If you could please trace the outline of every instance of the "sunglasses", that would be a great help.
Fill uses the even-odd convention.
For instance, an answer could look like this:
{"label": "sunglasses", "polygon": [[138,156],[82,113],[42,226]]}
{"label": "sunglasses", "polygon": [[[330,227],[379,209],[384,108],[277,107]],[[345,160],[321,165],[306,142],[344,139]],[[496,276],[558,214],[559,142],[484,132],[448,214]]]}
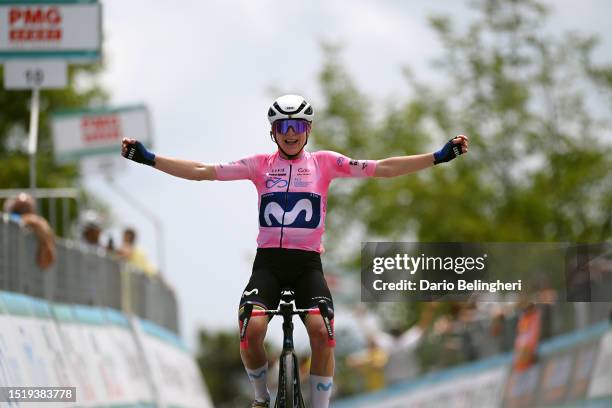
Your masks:
{"label": "sunglasses", "polygon": [[296,134],[306,132],[310,128],[310,124],[307,120],[301,119],[282,119],[274,122],[272,126],[275,133],[286,134],[291,127]]}

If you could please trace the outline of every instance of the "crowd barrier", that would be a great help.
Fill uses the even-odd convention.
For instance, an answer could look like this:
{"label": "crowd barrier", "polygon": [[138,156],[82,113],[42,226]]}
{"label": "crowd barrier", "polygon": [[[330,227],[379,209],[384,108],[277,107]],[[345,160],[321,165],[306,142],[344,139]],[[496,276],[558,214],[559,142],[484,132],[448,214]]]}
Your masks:
{"label": "crowd barrier", "polygon": [[538,362],[530,368],[521,372],[511,372],[512,355],[507,353],[426,375],[415,381],[397,384],[382,391],[335,402],[333,408],[354,408],[367,407],[371,408],[440,407],[476,407],[480,408],[497,407],[519,408],[526,407],[612,407],[612,329],[606,320],[587,328],[549,339],[540,345]]}
{"label": "crowd barrier", "polygon": [[[98,408],[208,408],[213,406],[202,380],[196,363],[176,334],[150,321],[127,315],[111,308],[55,303],[18,293],[0,292],[0,387],[76,387],[76,402],[45,402],[42,407]],[[17,403],[0,402],[0,407],[17,407]],[[27,403],[23,406],[40,406],[35,403]]]}
{"label": "crowd barrier", "polygon": [[[506,315],[502,321],[496,321],[490,316],[467,322],[456,323],[450,331],[444,334],[428,336],[419,348],[419,353],[423,372],[468,363],[473,361],[511,351],[514,343],[519,313],[515,311]],[[564,334],[570,333],[608,318],[612,307],[610,302],[562,302],[554,304],[538,304],[542,316],[541,339],[544,340]],[[444,345],[453,340],[460,345],[458,352],[449,352]]]}
{"label": "crowd barrier", "polygon": [[54,302],[86,305],[111,308],[138,315],[178,334],[178,307],[174,291],[160,278],[150,278],[131,266],[108,256],[104,250],[68,240],[57,240],[57,259],[50,269],[43,271],[37,266],[35,259],[38,244],[35,235],[24,230],[16,223],[0,217],[0,290],[24,294]]}

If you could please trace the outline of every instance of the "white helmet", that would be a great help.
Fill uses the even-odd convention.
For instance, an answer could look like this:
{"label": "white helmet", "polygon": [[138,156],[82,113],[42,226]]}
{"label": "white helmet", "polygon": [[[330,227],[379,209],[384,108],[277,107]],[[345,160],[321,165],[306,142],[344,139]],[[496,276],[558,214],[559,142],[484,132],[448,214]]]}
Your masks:
{"label": "white helmet", "polygon": [[284,95],[275,100],[269,109],[268,114],[268,119],[271,125],[277,120],[284,119],[304,119],[310,122],[312,122],[314,115],[313,109],[309,103],[301,96],[297,95]]}

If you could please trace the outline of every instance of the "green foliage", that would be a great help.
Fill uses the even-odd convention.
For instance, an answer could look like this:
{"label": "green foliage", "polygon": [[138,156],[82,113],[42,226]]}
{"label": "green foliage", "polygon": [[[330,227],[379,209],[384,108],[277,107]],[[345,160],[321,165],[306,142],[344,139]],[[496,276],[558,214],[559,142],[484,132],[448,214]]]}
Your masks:
{"label": "green foliage", "polygon": [[329,45],[324,46],[326,62],[319,76],[326,104],[316,128],[314,140],[319,148],[336,150],[357,158],[381,158],[432,151],[457,134],[468,134],[471,143],[469,154],[445,165],[404,177],[363,181],[331,188],[328,249],[336,254],[360,240],[413,238],[422,241],[560,241],[595,242],[609,240],[611,235],[612,177],[608,176],[612,167],[609,123],[602,119],[610,107],[602,108],[612,95],[612,66],[596,66],[590,57],[598,41],[592,37],[571,34],[549,38],[540,31],[548,11],[539,2],[530,0],[480,0],[472,3],[477,16],[464,32],[460,31],[449,17],[433,17],[430,21],[442,44],[443,52],[434,63],[445,81],[435,86],[421,83],[406,68],[406,79],[414,97],[384,112],[382,120],[374,122],[369,99],[360,92],[340,62],[340,49]]}
{"label": "green foliage", "polygon": [[[224,408],[231,408],[239,406],[246,406],[252,398],[252,390],[239,353],[239,337],[237,331],[221,331],[209,333],[200,330],[199,337],[199,348],[196,358],[215,407]],[[281,353],[272,349],[268,342],[264,343],[270,359],[277,356]]]}
{"label": "green foliage", "polygon": [[[105,91],[94,81],[97,74],[101,71],[102,67],[98,65],[92,65],[81,67],[69,67],[69,84],[67,88],[59,90],[42,90],[40,94],[39,141],[37,163],[37,184],[41,187],[63,187],[70,186],[77,176],[77,171],[73,165],[57,165],[53,160],[53,150],[50,127],[49,114],[54,110],[70,108],[81,108],[103,103],[108,97]],[[23,188],[29,185],[29,175],[28,157],[23,147],[27,145],[27,133],[29,128],[30,114],[29,107],[31,96],[31,91],[9,91],[4,88],[3,79],[3,69],[0,67],[0,158],[3,164],[3,170],[0,174],[0,188]],[[86,86],[77,84],[84,84],[87,78],[90,85]]]}
{"label": "green foliage", "polygon": [[[411,97],[381,112],[373,112],[371,100],[359,90],[340,61],[341,49],[330,45],[324,45],[325,64],[319,76],[325,106],[319,111],[312,141],[318,148],[335,150],[358,159],[375,159],[435,151],[456,134],[467,134],[471,140],[469,153],[452,162],[410,175],[389,179],[372,179],[338,183],[330,189],[326,248],[330,258],[345,259],[349,270],[360,271],[358,242],[364,241],[481,242],[608,242],[612,236],[612,166],[611,127],[608,118],[612,100],[612,65],[601,66],[593,63],[592,54],[598,42],[595,38],[574,33],[552,37],[541,32],[548,10],[535,0],[479,0],[470,2],[476,12],[472,22],[455,22],[452,17],[438,16],[430,18],[431,27],[438,35],[442,48],[433,66],[440,72],[440,81],[430,84],[420,82],[408,67],[404,70]],[[392,311],[378,304],[380,319],[404,322],[406,328],[419,312],[417,305],[404,303]],[[425,343],[424,365],[440,364],[439,346]],[[355,392],[349,380],[341,393]],[[339,366],[337,376],[349,375]]]}
{"label": "green foliage", "polygon": [[[76,166],[72,164],[56,164],[53,158],[53,147],[49,117],[50,113],[58,109],[81,108],[104,103],[108,98],[108,94],[96,83],[96,76],[104,68],[100,65],[88,65],[90,66],[68,67],[68,87],[60,90],[41,90],[40,95],[40,108],[38,142],[38,151],[36,159],[37,186],[43,188],[51,188],[72,187],[79,176]],[[3,77],[3,69],[0,65],[0,160],[2,164],[0,175],[0,189],[17,189],[29,187],[29,157],[26,150],[30,118],[29,108],[32,91],[4,90]],[[55,232],[60,236],[67,236],[69,231],[61,229]],[[76,206],[72,205],[70,211],[71,218],[76,215]],[[55,216],[58,220],[61,216],[59,206]],[[48,216],[48,210],[41,212]]]}
{"label": "green foliage", "polygon": [[240,393],[244,390],[244,382],[247,378],[241,360],[239,352],[239,340],[236,332],[222,332],[208,333],[201,331],[199,335],[199,342],[200,348],[197,357],[197,361],[215,406],[220,407],[225,406],[229,407],[238,406],[248,400],[249,396]]}

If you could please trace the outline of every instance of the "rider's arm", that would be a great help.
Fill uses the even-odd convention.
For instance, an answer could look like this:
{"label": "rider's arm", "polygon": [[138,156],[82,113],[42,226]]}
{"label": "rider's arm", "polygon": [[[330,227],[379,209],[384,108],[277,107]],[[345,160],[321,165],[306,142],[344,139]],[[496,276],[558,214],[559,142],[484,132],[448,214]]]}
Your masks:
{"label": "rider's arm", "polygon": [[443,148],[436,152],[410,156],[392,157],[378,161],[374,174],[375,177],[393,177],[411,173],[442,163],[452,160],[457,156],[468,151],[468,138],[463,135],[459,135],[445,144]]}
{"label": "rider's arm", "polygon": [[433,153],[409,156],[393,157],[381,160],[378,161],[374,174],[374,177],[393,177],[411,173],[433,166],[434,162]]}
{"label": "rider's arm", "polygon": [[215,166],[194,161],[159,156],[155,156],[155,168],[168,174],[178,177],[190,180],[216,180],[216,175]]}
{"label": "rider's arm", "polygon": [[143,144],[134,139],[129,139],[125,138],[122,142],[122,155],[128,159],[139,163],[148,165],[166,173],[174,176],[190,180],[213,180],[217,179],[214,165],[208,165],[193,161],[160,156],[148,151]]}

